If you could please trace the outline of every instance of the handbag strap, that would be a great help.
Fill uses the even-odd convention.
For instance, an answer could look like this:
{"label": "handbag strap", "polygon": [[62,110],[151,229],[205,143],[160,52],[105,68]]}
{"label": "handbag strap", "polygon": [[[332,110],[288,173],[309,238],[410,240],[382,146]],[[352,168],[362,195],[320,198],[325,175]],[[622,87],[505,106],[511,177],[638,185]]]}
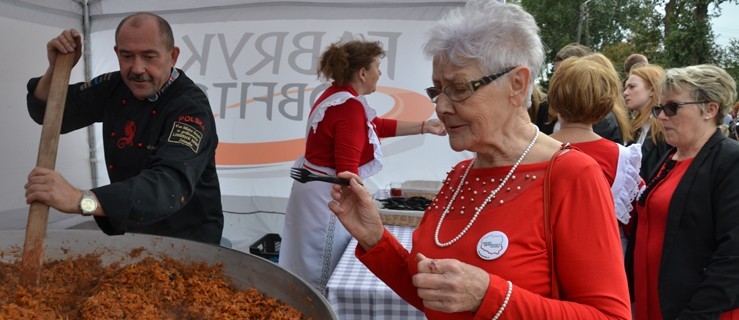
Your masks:
{"label": "handbag strap", "polygon": [[568,143],[564,143],[556,153],[551,158],[546,170],[544,181],[544,211],[545,237],[547,250],[550,264],[551,276],[551,292],[552,298],[559,300],[560,296],[558,286],[558,281],[556,275],[554,259],[554,252],[553,237],[550,218],[551,178],[551,174],[555,159],[572,147]]}

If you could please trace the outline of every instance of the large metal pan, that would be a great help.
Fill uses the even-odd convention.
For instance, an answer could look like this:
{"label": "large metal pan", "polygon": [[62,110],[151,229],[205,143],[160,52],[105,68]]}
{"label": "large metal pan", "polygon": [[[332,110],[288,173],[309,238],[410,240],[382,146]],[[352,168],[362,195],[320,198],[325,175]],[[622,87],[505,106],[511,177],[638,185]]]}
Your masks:
{"label": "large metal pan", "polygon": [[[222,261],[224,274],[230,277],[234,286],[240,289],[254,288],[271,297],[276,298],[302,312],[305,317],[316,319],[338,319],[328,302],[318,291],[301,279],[274,263],[254,255],[223,247],[191,241],[173,238],[140,234],[129,234],[118,236],[108,236],[97,230],[52,230],[47,233],[45,256],[46,260],[59,259],[90,253],[100,253],[104,264],[115,262],[135,262],[146,256],[157,256],[162,253],[184,262],[204,261],[212,265]],[[0,236],[0,261],[11,262],[20,258],[24,241],[25,231],[1,231]],[[131,250],[144,247],[146,251],[136,258],[129,256]]]}

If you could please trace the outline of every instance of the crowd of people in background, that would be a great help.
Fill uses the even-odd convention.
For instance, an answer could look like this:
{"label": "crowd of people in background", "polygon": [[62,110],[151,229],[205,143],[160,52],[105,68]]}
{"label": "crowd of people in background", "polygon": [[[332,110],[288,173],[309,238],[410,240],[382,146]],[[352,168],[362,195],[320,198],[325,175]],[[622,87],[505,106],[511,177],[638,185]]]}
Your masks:
{"label": "crowd of people in background", "polygon": [[[631,54],[624,62],[624,77],[617,103],[611,103],[614,115],[628,114],[628,123],[619,127],[628,133],[623,136],[624,145],[640,151],[630,153],[641,163],[618,163],[618,170],[637,168],[639,183],[638,193],[614,193],[614,201],[628,199],[627,216],[617,214],[625,253],[625,270],[629,277],[634,319],[739,319],[739,281],[734,270],[739,266],[739,243],[736,239],[739,228],[737,209],[735,179],[739,159],[737,139],[736,120],[738,107],[736,83],[726,71],[713,65],[700,65],[666,69],[650,63],[643,54]],[[593,132],[595,121],[605,122],[603,115],[589,120],[590,115],[603,111],[599,107],[608,100],[598,96],[614,86],[605,81],[616,75],[615,70],[605,71],[594,65],[588,65],[587,60],[604,60],[604,55],[590,53],[580,45],[572,44],[562,49],[558,55],[574,56],[554,63],[554,76],[550,80],[547,95],[548,106],[538,110],[548,109],[547,123],[538,122],[545,127],[556,121],[551,136],[563,142],[569,142],[597,160],[610,182],[616,170],[602,159],[607,152],[594,153],[591,145],[600,136]],[[570,83],[563,83],[568,76],[574,78]],[[589,98],[586,108],[580,105]]]}
{"label": "crowd of people in background", "polygon": [[[607,80],[618,79],[618,73],[594,65],[586,60],[611,61],[579,44],[569,44],[559,51],[553,63],[553,76],[546,91],[538,87],[531,99],[540,103],[530,108],[531,121],[557,140],[571,143],[580,150],[596,159],[612,186],[615,171],[637,169],[638,191],[620,186],[621,196],[614,190],[614,197],[625,255],[625,272],[629,275],[633,319],[739,319],[739,278],[736,271],[739,266],[739,221],[736,185],[739,140],[736,82],[726,71],[713,65],[699,65],[665,69],[649,62],[647,57],[636,52],[625,58],[619,96],[605,98],[606,92],[615,86]],[[593,152],[594,141],[611,140],[622,149],[632,150],[629,154],[640,163],[621,162],[614,166],[606,160],[607,151]],[[609,116],[613,116],[622,136],[606,130]],[[626,216],[619,214],[618,202],[628,203]],[[605,116],[602,107],[603,102],[609,102],[611,113]]]}

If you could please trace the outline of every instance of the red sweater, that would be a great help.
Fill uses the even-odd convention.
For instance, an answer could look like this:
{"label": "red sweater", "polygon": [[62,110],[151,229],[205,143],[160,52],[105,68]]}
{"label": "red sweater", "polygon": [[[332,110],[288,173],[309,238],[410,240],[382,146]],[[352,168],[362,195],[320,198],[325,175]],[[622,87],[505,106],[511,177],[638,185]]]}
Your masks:
{"label": "red sweater", "polygon": [[[551,176],[551,216],[553,228],[555,260],[562,301],[551,299],[551,282],[549,262],[544,234],[543,211],[543,178],[548,162],[521,165],[514,174],[516,178],[509,181],[493,202],[487,205],[467,233],[451,246],[440,248],[434,244],[434,230],[469,161],[463,161],[450,172],[443,187],[414,232],[412,252],[408,252],[386,231],[381,241],[366,253],[359,245],[355,254],[375,274],[404,299],[424,312],[429,319],[491,319],[500,307],[507,290],[506,280],[510,280],[514,285],[510,301],[500,319],[630,319],[630,304],[619,236],[610,191],[601,169],[593,159],[574,149],[558,158]],[[412,283],[412,276],[418,272],[414,257],[418,251],[433,259],[452,258],[481,268],[489,272],[490,283],[485,296],[476,313],[466,312],[451,314],[425,309]],[[484,200],[486,193],[495,188],[511,167],[472,169],[466,178],[471,189],[463,188],[441,227],[438,240],[445,242],[456,236],[467,224],[474,213],[474,208]],[[484,260],[478,255],[477,242],[490,231],[500,231],[507,236],[508,246],[502,256],[493,260]]]}
{"label": "red sweater", "polygon": [[[358,168],[374,159],[374,150],[369,141],[366,124],[367,120],[363,105],[355,99],[349,99],[343,104],[327,108],[323,119],[318,125],[315,133],[311,128],[307,137],[305,157],[311,163],[325,167],[333,168],[338,172],[348,171],[358,174]],[[377,117],[371,120],[378,137],[391,137],[396,135],[397,120]],[[313,106],[311,112],[330,95],[340,91],[346,91],[357,97],[357,92],[349,86],[338,86],[334,84],[323,93]]]}

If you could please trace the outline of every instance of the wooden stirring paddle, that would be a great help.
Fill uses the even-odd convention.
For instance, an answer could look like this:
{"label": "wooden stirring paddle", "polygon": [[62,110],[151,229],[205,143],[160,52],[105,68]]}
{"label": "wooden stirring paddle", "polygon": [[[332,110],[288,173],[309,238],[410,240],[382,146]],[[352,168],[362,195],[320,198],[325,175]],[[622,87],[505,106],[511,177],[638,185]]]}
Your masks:
{"label": "wooden stirring paddle", "polygon": [[[37,166],[54,170],[55,166],[62,120],[71,71],[74,63],[74,53],[57,56],[53,72],[41,135],[37,161]],[[24,249],[22,257],[21,281],[28,285],[38,285],[41,277],[48,218],[49,206],[35,200],[30,206],[25,238]]]}

